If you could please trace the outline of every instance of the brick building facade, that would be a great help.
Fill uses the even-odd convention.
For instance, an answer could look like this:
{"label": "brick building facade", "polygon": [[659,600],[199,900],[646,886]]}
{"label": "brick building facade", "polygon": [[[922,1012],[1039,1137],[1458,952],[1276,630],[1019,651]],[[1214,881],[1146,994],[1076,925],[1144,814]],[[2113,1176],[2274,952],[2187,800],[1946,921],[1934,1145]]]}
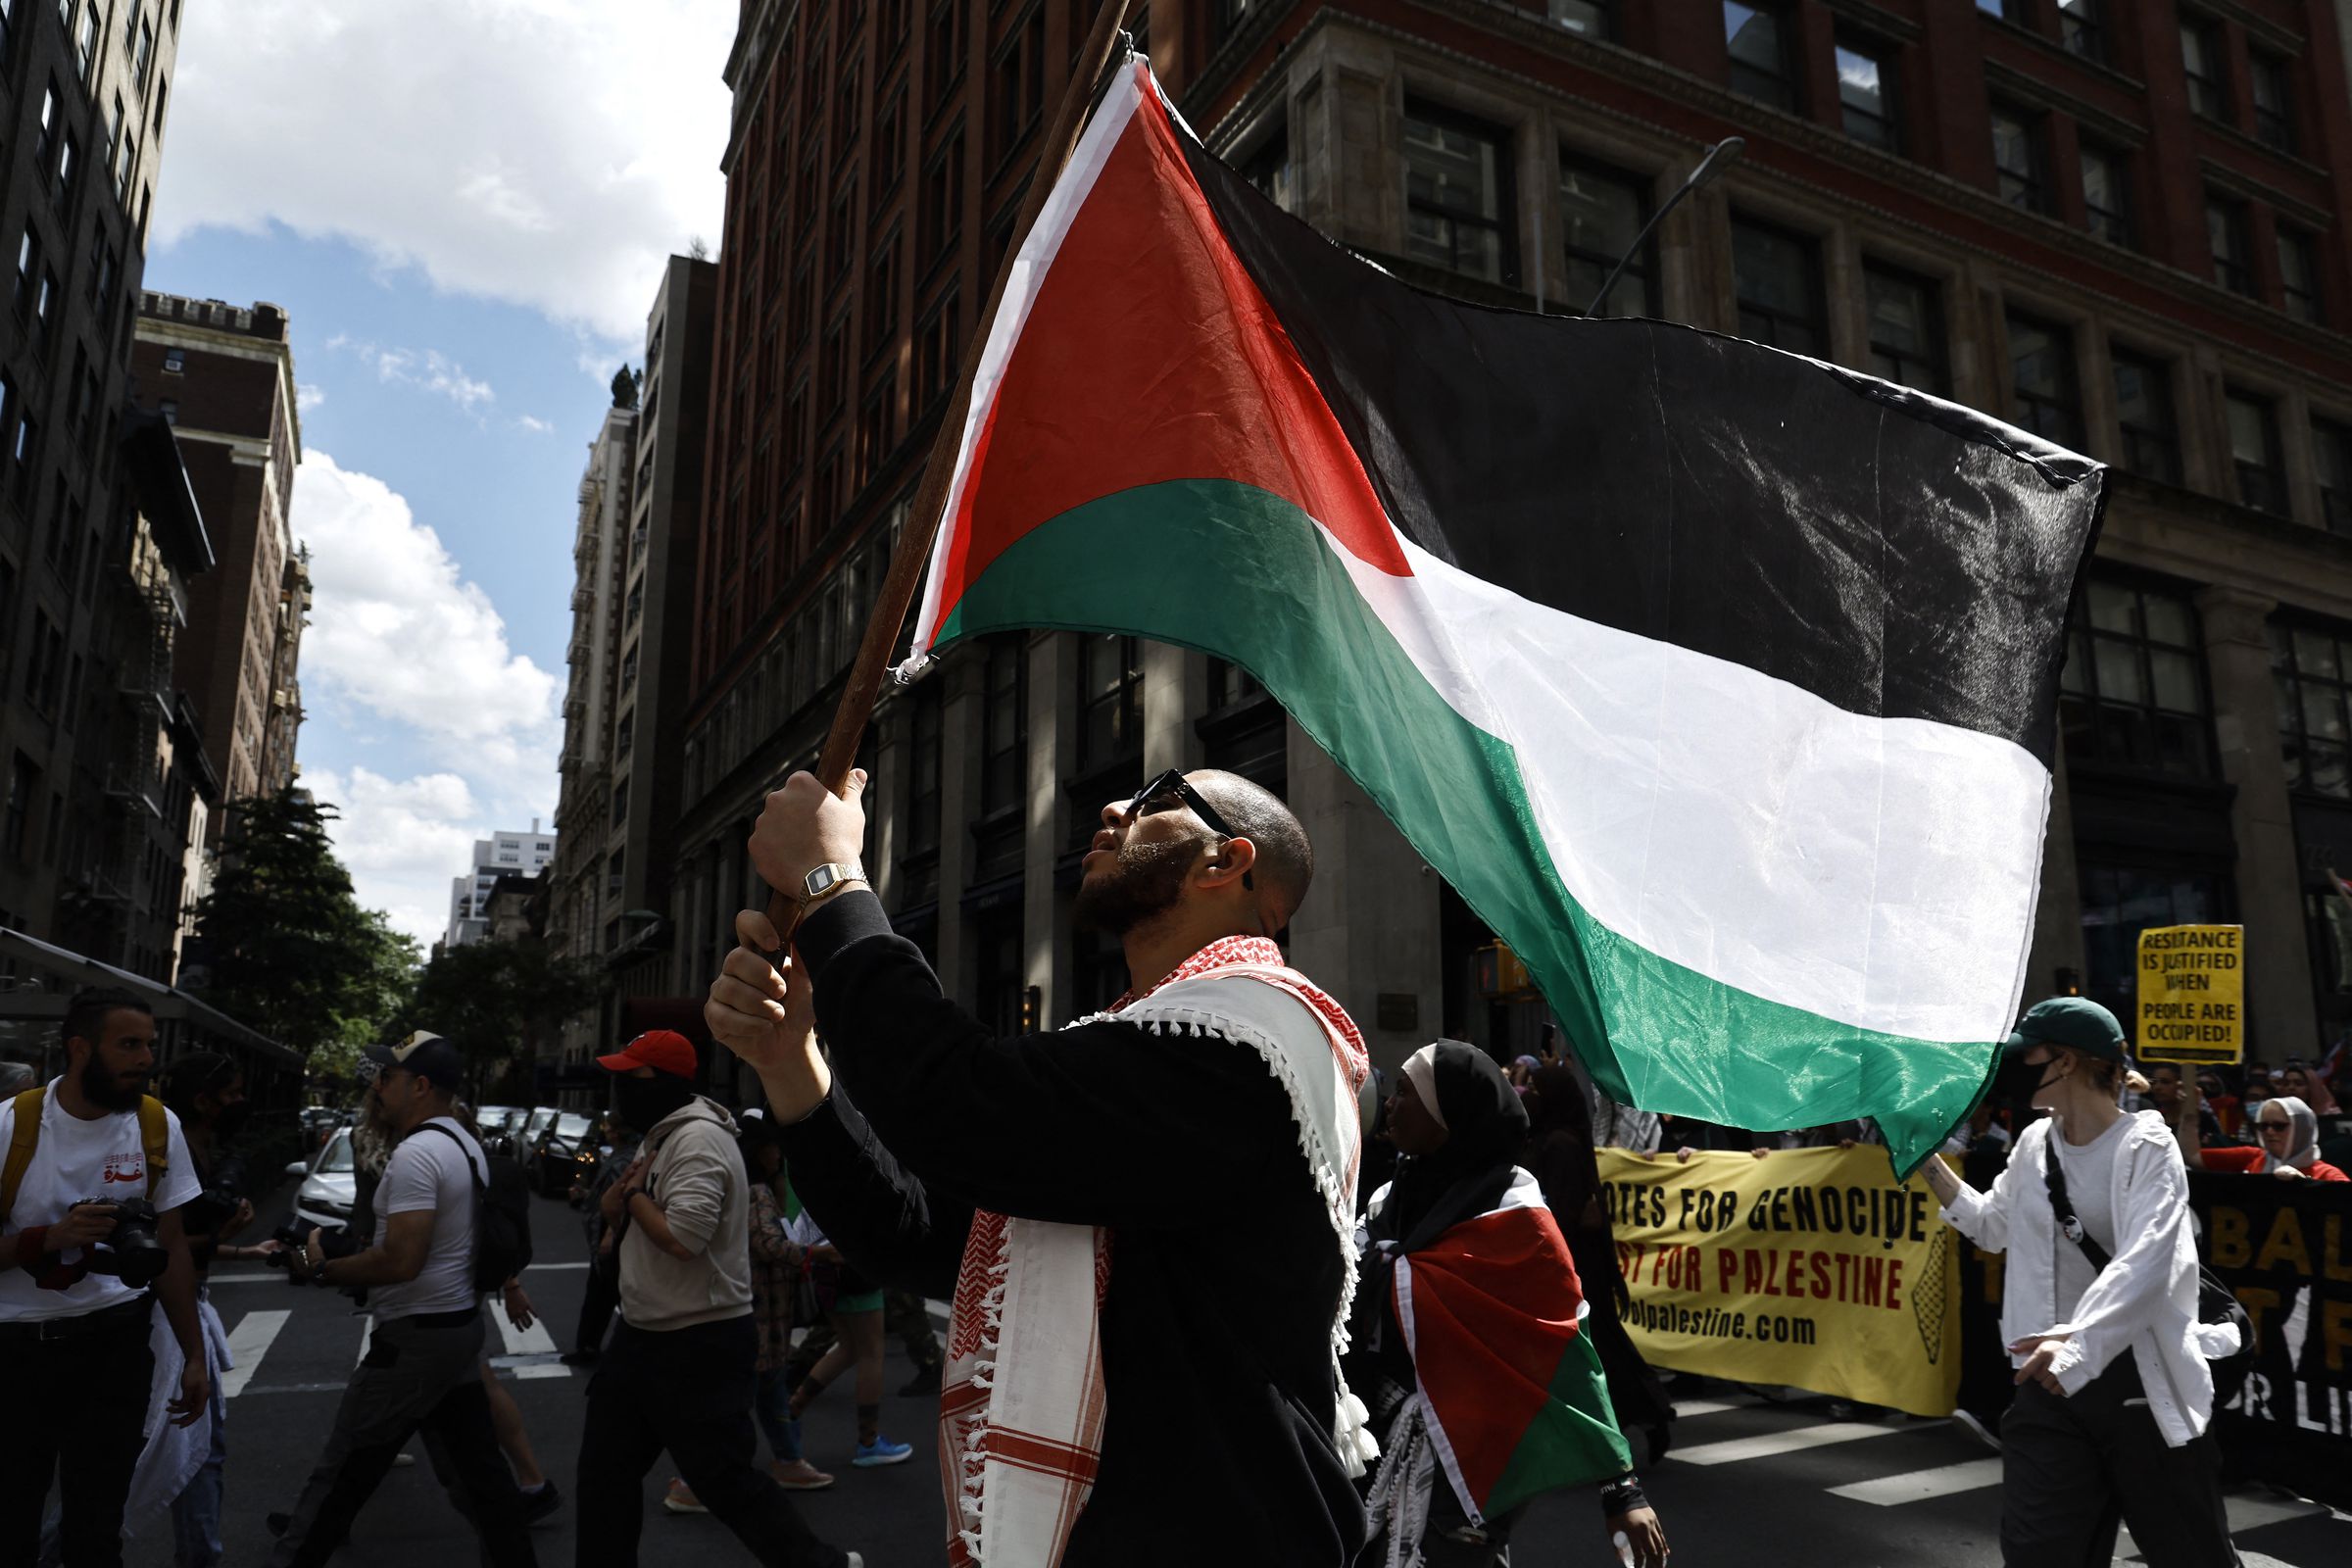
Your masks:
{"label": "brick building facade", "polygon": [[[2029,989],[2069,982],[2122,1004],[2137,929],[2182,919],[2243,919],[2257,1054],[2306,1053],[2352,1022],[2352,947],[2327,873],[2352,864],[2352,102],[2338,16],[2317,0],[1551,0],[1547,8],[1471,0],[1155,0],[1140,32],[1171,96],[1215,150],[1321,231],[1421,284],[1522,309],[1584,310],[1603,272],[1719,137],[1743,136],[1745,155],[1659,223],[1607,307],[1746,336],[1911,383],[2020,423],[2115,466],[2110,509],[2064,681],[2064,755]],[[735,95],[680,848],[678,983],[712,972],[734,909],[762,899],[742,847],[763,786],[814,755],[1050,112],[1091,13],[1079,4],[751,3],[727,70]],[[1541,1002],[1500,989],[1488,932],[1241,670],[1130,639],[1036,634],[958,651],[932,678],[887,700],[871,740],[872,868],[887,904],[961,998],[1005,1028],[1062,1022],[1117,988],[1117,953],[1070,926],[1076,854],[1099,802],[1171,763],[1234,765],[1286,790],[1319,846],[1319,887],[1292,930],[1295,956],[1356,1012],[1385,1062],[1440,1031],[1515,1049],[1535,1038]]]}

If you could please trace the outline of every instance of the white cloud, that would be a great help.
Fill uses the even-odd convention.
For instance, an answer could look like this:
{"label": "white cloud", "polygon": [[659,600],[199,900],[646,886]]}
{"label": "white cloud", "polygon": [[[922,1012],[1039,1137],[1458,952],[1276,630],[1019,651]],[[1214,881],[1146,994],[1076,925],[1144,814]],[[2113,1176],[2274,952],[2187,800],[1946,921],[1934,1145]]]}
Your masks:
{"label": "white cloud", "polygon": [[328,399],[324,388],[315,384],[297,383],[297,406],[300,411],[307,412],[322,405]]}
{"label": "white cloud", "polygon": [[[311,546],[316,604],[302,652],[306,685],[316,678],[327,699],[408,727],[433,761],[476,779],[552,781],[559,739],[558,679],[508,646],[505,623],[486,592],[463,578],[436,532],[416,519],[405,499],[376,477],[342,468],[330,455],[313,448],[298,472],[293,515],[297,530]],[[356,730],[363,714],[344,711],[335,715]]]}
{"label": "white cloud", "polygon": [[242,0],[188,8],[156,217],[161,244],[207,223],[254,230],[275,220],[307,236],[340,236],[363,246],[385,268],[419,267],[440,288],[521,304],[619,342],[640,338],[663,256],[719,227],[729,98],[720,76],[736,24],[735,0],[415,0],[333,6],[314,0]]}
{"label": "white cloud", "polygon": [[428,949],[446,930],[452,879],[468,869],[474,841],[489,835],[490,827],[469,784],[453,772],[435,772],[396,781],[357,765],[346,775],[307,766],[300,781],[321,801],[332,804],[340,814],[330,831],[338,856],[353,875],[357,896],[364,906],[386,909],[394,925]]}
{"label": "white cloud", "polygon": [[326,342],[326,349],[351,352],[373,370],[382,382],[410,385],[449,399],[465,412],[476,415],[483,406],[495,401],[495,390],[486,382],[467,375],[463,367],[435,350],[416,351],[403,348],[382,348],[370,342],[357,341],[340,332]]}
{"label": "white cloud", "polygon": [[529,415],[524,415],[517,417],[516,422],[518,426],[533,433],[542,434],[553,433],[555,427],[552,422]]}

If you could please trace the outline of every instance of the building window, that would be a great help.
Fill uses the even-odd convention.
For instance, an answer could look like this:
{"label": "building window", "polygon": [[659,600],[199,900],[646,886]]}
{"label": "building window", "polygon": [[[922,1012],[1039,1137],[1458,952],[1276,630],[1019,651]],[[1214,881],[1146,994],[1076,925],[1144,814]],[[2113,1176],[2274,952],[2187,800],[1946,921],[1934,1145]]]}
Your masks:
{"label": "building window", "polygon": [[951,290],[933,309],[918,327],[916,346],[916,410],[926,411],[953,388],[962,348],[959,290]]}
{"label": "building window", "polygon": [[917,682],[909,697],[909,779],[904,838],[906,861],[924,862],[929,878],[914,886],[918,879],[911,871],[903,904],[922,904],[937,898],[936,860],[941,841],[941,787],[943,749],[942,704],[939,680]]}
{"label": "building window", "polygon": [[963,0],[942,0],[929,14],[924,46],[924,93],[926,104],[934,110],[941,106],[963,70],[962,27]]}
{"label": "building window", "polygon": [[1982,13],[2021,25],[2031,24],[2027,8],[2027,0],[1976,0],[1976,8]]}
{"label": "building window", "polygon": [[884,372],[861,409],[858,438],[857,466],[857,485],[860,490],[876,476],[894,445],[897,382],[895,368]]}
{"label": "building window", "polygon": [[2270,626],[2282,754],[2289,789],[2341,799],[2352,795],[2352,779],[2347,772],[2346,698],[2352,697],[2352,642],[2329,631],[2273,621]]}
{"label": "building window", "polygon": [[2092,763],[2198,779],[2214,772],[2208,701],[2202,667],[2201,641],[2193,607],[2185,595],[2093,579],[2076,611],[2061,678],[2060,712],[2070,765]]}
{"label": "building window", "polygon": [[1013,632],[993,638],[987,643],[981,739],[980,816],[1017,808],[1026,799],[1026,637]]}
{"label": "building window", "polygon": [[959,235],[963,208],[964,135],[959,126],[925,170],[920,230],[924,268],[935,266],[953,250]]}
{"label": "building window", "polygon": [[1740,0],[1723,0],[1723,19],[1729,66],[1729,84],[1734,91],[1786,110],[1797,110],[1798,98],[1789,43],[1791,29],[1786,17],[1776,9]]}
{"label": "building window", "polygon": [[1489,283],[1515,286],[1517,281],[1508,134],[1427,105],[1407,104],[1403,125],[1406,194],[1406,253],[1415,259]]}
{"label": "building window", "polygon": [[2043,140],[2043,118],[2037,113],[1995,103],[1990,118],[1997,191],[2003,200],[2026,211],[2041,213],[2049,211],[2049,185]]}
{"label": "building window", "polygon": [[1043,112],[1045,53],[1045,16],[1040,4],[1016,29],[992,63],[989,85],[989,169],[999,168],[1023,144],[1036,127]]}
{"label": "building window", "polygon": [[2317,324],[2324,323],[2325,314],[2322,303],[2315,236],[2281,225],[2276,230],[2282,309],[2301,319]]}
{"label": "building window", "polygon": [[1949,375],[1936,285],[1925,278],[1885,266],[1865,263],[1864,272],[1869,321],[1871,372],[1884,379],[1939,396],[1949,393]]}
{"label": "building window", "polygon": [[25,859],[25,841],[31,805],[37,794],[40,780],[39,770],[24,753],[18,753],[14,756],[4,816],[0,816],[0,848],[4,848],[11,858],[22,864]]}
{"label": "building window", "polygon": [[899,186],[906,160],[906,94],[902,88],[879,117],[871,159],[873,198],[868,210],[880,211],[882,199]]}
{"label": "building window", "polygon": [[2292,156],[2298,148],[2287,60],[2255,48],[2249,51],[2249,81],[2256,138],[2276,150]]}
{"label": "building window", "polygon": [[1820,356],[1827,353],[1826,312],[1817,245],[1808,238],[1736,216],[1732,220],[1733,264],[1741,336],[1794,353]]}
{"label": "building window", "polygon": [[1081,773],[1091,773],[1140,754],[1142,747],[1142,705],[1143,675],[1140,639],[1131,636],[1087,635],[1078,643],[1078,765]]}
{"label": "building window", "polygon": [[180,374],[184,372],[184,350],[177,348],[170,348],[165,351],[163,359],[163,371],[169,374]]}
{"label": "building window", "polygon": [[2279,431],[2276,408],[2271,401],[2232,391],[2224,396],[2236,498],[2240,504],[2282,517],[2289,515]]}
{"label": "building window", "polygon": [[1891,152],[1902,151],[1891,49],[1876,41],[1840,36],[1834,45],[1843,129],[1853,139]]}
{"label": "building window", "polygon": [[2319,488],[2322,522],[2329,531],[2352,537],[2352,426],[2328,420],[2314,419],[2311,430],[2314,452],[2314,466]]}
{"label": "building window", "polygon": [[2062,43],[2068,51],[2094,63],[2105,64],[2108,58],[2103,0],[2057,0]]}
{"label": "building window", "polygon": [[1560,170],[1559,196],[1566,236],[1565,298],[1570,306],[1581,311],[1592,300],[1620,257],[1627,258],[1601,313],[1625,317],[1653,317],[1659,308],[1651,293],[1655,267],[1654,243],[1645,242],[1636,254],[1626,255],[1649,215],[1649,183],[1639,177],[1563,156]]}
{"label": "building window", "polygon": [[2244,203],[2232,199],[2209,195],[2206,204],[2206,221],[2216,281],[2230,291],[2251,297],[2256,293]]}
{"label": "building window", "polygon": [[2093,236],[2124,249],[2133,244],[2127,155],[2084,139],[2081,148],[2081,168],[2086,227]]}
{"label": "building window", "polygon": [[1547,13],[1550,21],[1564,29],[1589,38],[1607,38],[1612,36],[1611,6],[1607,0],[1548,0]]}
{"label": "building window", "polygon": [[2175,485],[2182,480],[2178,426],[2174,406],[2169,366],[2155,359],[2117,347],[2110,350],[2124,461],[2132,470]]}
{"label": "building window", "polygon": [[1287,126],[1278,124],[1238,168],[1244,178],[1269,200],[1288,213],[1297,213],[1296,170],[1291,158]]}
{"label": "building window", "polygon": [[2079,449],[2082,444],[2081,406],[2071,333],[2066,327],[2012,313],[2007,319],[2016,423],[2066,448]]}
{"label": "building window", "polygon": [[2225,122],[2232,119],[2228,84],[2228,67],[2219,24],[2207,18],[2184,12],[2180,19],[2180,46],[2190,104],[2194,112]]}
{"label": "building window", "polygon": [[898,282],[898,237],[895,232],[871,257],[866,284],[865,354],[868,360],[888,348],[897,331]]}

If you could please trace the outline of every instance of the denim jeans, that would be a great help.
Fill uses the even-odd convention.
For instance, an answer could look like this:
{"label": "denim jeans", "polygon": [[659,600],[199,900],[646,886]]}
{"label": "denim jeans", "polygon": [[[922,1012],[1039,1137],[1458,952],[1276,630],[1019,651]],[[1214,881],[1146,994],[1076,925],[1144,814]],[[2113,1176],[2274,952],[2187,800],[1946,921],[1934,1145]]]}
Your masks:
{"label": "denim jeans", "polygon": [[775,1458],[788,1464],[803,1458],[790,1416],[790,1400],[793,1384],[786,1368],[779,1367],[756,1373],[754,1413]]}
{"label": "denim jeans", "polygon": [[225,1403],[219,1375],[214,1376],[210,1400],[211,1440],[207,1459],[171,1505],[176,1568],[218,1568],[223,1554],[220,1535],[223,1485]]}

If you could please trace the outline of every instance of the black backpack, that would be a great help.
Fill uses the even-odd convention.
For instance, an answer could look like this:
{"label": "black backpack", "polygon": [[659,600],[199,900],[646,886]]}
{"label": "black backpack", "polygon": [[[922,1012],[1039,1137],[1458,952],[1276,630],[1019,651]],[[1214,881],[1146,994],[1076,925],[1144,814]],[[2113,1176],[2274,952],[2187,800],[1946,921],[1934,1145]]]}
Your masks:
{"label": "black backpack", "polygon": [[472,1156],[454,1129],[429,1121],[423,1127],[442,1132],[457,1144],[472,1174],[476,1200],[471,1283],[481,1292],[497,1292],[528,1266],[532,1257],[530,1219],[531,1194],[522,1168],[509,1157],[484,1155],[488,1175],[474,1165]]}

